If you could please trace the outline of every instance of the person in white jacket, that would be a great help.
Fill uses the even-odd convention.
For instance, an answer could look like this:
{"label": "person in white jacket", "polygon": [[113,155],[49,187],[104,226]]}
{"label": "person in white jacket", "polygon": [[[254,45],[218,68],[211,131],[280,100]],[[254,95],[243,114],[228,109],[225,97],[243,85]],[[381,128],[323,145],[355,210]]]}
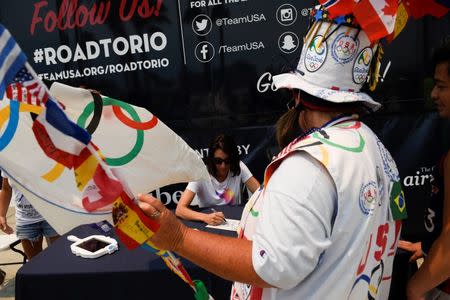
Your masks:
{"label": "person in white jacket", "polygon": [[381,105],[359,90],[368,77],[371,62],[378,45],[369,41],[365,32],[350,20],[339,23],[317,15],[306,38],[298,65],[294,72],[273,76],[275,87],[293,90],[293,96],[289,111],[281,117],[277,124],[277,137],[282,150],[265,171],[264,186],[251,197],[242,215],[238,238],[225,237],[187,228],[158,200],[148,195],[140,195],[140,206],[147,215],[160,224],[160,228],[150,240],[160,248],[172,250],[209,271],[234,282],[230,299],[388,299],[393,261],[401,228],[401,221],[406,215],[405,202],[396,165],[390,154],[372,131],[358,119],[358,114],[377,109]]}

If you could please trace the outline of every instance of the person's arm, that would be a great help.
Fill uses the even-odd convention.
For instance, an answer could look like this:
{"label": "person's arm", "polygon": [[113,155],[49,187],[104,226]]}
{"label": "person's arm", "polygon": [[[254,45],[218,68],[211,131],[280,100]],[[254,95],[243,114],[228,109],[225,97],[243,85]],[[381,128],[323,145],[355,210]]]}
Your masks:
{"label": "person's arm", "polygon": [[152,215],[157,210],[160,214],[156,220],[161,224],[157,235],[153,235],[152,242],[160,248],[173,251],[184,257],[203,268],[217,275],[229,280],[243,282],[261,287],[271,287],[267,283],[262,280],[256,273],[253,267],[252,260],[252,241],[222,236],[192,229],[177,221],[173,214],[157,199],[149,195],[139,195],[140,206],[147,215]]}
{"label": "person's arm", "polygon": [[408,300],[424,299],[425,294],[432,289],[450,277],[450,155],[447,154],[444,164],[444,202],[443,227],[440,235],[433,244],[428,255],[425,259],[423,264],[410,280],[407,287]]}
{"label": "person's arm", "polygon": [[4,232],[8,234],[10,234],[14,232],[12,228],[7,224],[7,220],[6,216],[9,206],[11,200],[12,192],[11,186],[10,186],[7,178],[1,177],[2,179],[2,188],[0,191],[0,229]]}
{"label": "person's arm", "polygon": [[195,193],[189,189],[185,189],[177,205],[176,211],[176,215],[181,218],[188,220],[202,221],[208,224],[213,225],[218,225],[223,223],[225,219],[222,212],[213,212],[213,211],[209,214],[197,212],[189,208],[189,206],[193,200]]}
{"label": "person's arm", "polygon": [[248,179],[245,183],[246,187],[249,189],[251,193],[254,193],[260,186],[260,184],[257,179],[253,176],[252,177]]}
{"label": "person's arm", "polygon": [[411,257],[410,257],[409,261],[412,262],[416,261],[418,259],[423,257],[422,247],[421,246],[421,242],[417,242],[413,243],[409,241],[401,240],[399,240],[398,247],[400,249],[408,251],[412,253]]}
{"label": "person's arm", "polygon": [[242,182],[246,185],[247,189],[252,193],[253,193],[260,187],[260,183],[258,181],[253,175],[247,166],[241,161],[240,160],[240,165]]}
{"label": "person's arm", "polygon": [[[317,266],[321,254],[330,246],[331,221],[336,197],[336,190],[331,178],[319,162],[305,159],[301,156],[291,156],[292,166],[288,167],[291,163],[287,163],[284,168],[280,167],[271,179],[274,186],[266,191],[261,215],[252,241],[220,236],[188,228],[176,219],[174,215],[157,199],[149,195],[139,195],[139,204],[144,213],[160,224],[160,228],[150,239],[158,248],[174,251],[203,268],[226,279],[250,284],[261,287],[275,287],[287,289],[291,288],[306,278]],[[298,166],[303,166],[310,181],[291,176],[293,170],[303,169]],[[261,261],[261,249],[266,249],[268,254],[265,260]],[[306,207],[306,203],[311,203],[312,196],[317,204]],[[310,189],[317,184],[321,189]],[[305,194],[305,190],[311,191]]]}

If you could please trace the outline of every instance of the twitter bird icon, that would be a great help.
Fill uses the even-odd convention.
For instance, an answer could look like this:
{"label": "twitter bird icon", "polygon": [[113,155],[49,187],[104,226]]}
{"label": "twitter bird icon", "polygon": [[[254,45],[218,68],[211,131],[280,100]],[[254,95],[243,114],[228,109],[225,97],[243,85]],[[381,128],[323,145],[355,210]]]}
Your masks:
{"label": "twitter bird icon", "polygon": [[210,18],[206,15],[202,14],[196,16],[193,21],[192,26],[193,31],[197,34],[203,36],[209,33],[212,27],[212,22]]}
{"label": "twitter bird icon", "polygon": [[206,19],[202,19],[204,20],[199,21],[201,22],[197,21],[195,23],[198,31],[204,31],[206,28],[208,24],[208,20]]}

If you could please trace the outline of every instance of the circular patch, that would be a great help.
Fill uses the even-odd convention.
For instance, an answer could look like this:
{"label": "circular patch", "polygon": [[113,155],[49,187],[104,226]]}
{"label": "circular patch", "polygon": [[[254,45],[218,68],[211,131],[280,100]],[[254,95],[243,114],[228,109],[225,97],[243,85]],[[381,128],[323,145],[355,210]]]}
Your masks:
{"label": "circular patch", "polygon": [[359,39],[354,39],[350,36],[344,34],[346,33],[340,33],[332,43],[332,58],[339,63],[345,64],[349,62],[354,58],[359,47]]}
{"label": "circular patch", "polygon": [[366,81],[367,77],[370,67],[371,60],[373,55],[373,51],[370,47],[366,47],[360,52],[355,60],[353,67],[353,81],[357,84],[362,84]]}
{"label": "circular patch", "polygon": [[378,196],[377,187],[376,183],[372,181],[362,186],[360,191],[359,200],[359,205],[362,212],[366,215],[371,215],[376,205]]}
{"label": "circular patch", "polygon": [[390,154],[380,140],[377,140],[377,144],[382,158],[383,166],[385,172],[390,179],[395,182],[400,181],[400,178],[395,162]]}
{"label": "circular patch", "polygon": [[327,44],[323,36],[317,35],[312,41],[309,47],[307,47],[304,63],[305,63],[305,68],[310,72],[316,72],[323,65],[326,60],[328,48],[327,50]]}

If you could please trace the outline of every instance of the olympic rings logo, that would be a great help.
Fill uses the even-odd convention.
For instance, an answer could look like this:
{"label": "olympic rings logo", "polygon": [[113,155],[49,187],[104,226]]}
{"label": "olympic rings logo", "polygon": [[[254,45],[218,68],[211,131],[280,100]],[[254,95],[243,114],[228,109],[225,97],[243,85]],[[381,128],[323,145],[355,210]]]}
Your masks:
{"label": "olympic rings logo", "polygon": [[359,74],[355,75],[355,80],[357,83],[361,83],[365,81],[367,77],[367,74]]}
{"label": "olympic rings logo", "polygon": [[316,63],[310,62],[309,65],[310,69],[316,69],[318,66],[318,64]]}
{"label": "olympic rings logo", "polygon": [[[121,166],[126,164],[135,159],[142,149],[144,142],[144,130],[149,130],[155,127],[158,123],[158,118],[153,115],[151,119],[145,122],[141,122],[141,118],[132,105],[112,98],[106,97],[102,98],[100,95],[92,93],[94,101],[88,104],[78,118],[77,124],[87,130],[89,134],[93,135],[99,124],[104,106],[111,106],[116,118],[125,125],[136,130],[136,140],[135,144],[127,154],[117,158],[106,158],[106,163],[111,166]],[[19,121],[19,112],[29,112],[36,115],[42,112],[42,107],[16,101],[12,100],[9,105],[0,110],[0,128],[3,128],[5,122],[9,120],[3,133],[0,137],[0,151],[6,148],[12,140],[18,127]],[[47,181],[52,182],[60,177],[65,167],[58,162],[52,169],[42,176]],[[93,113],[93,116],[87,126],[86,125],[88,119]],[[122,110],[126,111],[130,117],[127,116]]]}
{"label": "olympic rings logo", "polygon": [[341,56],[346,56],[344,57],[352,55],[354,53],[354,49],[350,49],[349,47],[341,46],[343,45],[339,45],[336,47],[336,51],[338,54],[339,52]]}
{"label": "olympic rings logo", "polygon": [[[85,128],[88,133],[92,135],[99,125],[101,118],[104,106],[112,106],[113,111],[117,119],[129,127],[136,129],[137,132],[136,143],[129,152],[121,157],[115,158],[105,158],[106,163],[110,166],[121,166],[126,164],[133,160],[138,155],[142,149],[144,141],[144,130],[148,130],[151,129],[157,125],[158,121],[157,117],[153,116],[149,121],[142,123],[138,114],[132,105],[112,98],[106,97],[102,98],[98,93],[91,93],[93,101],[88,104],[78,118],[77,123],[80,127]],[[63,172],[65,167],[61,164],[57,163],[51,170],[42,176],[46,181],[52,182],[59,178]],[[124,114],[121,109],[125,109],[131,117],[131,119]],[[93,115],[89,123],[86,127],[87,119],[93,114]]]}
{"label": "olympic rings logo", "polygon": [[[100,98],[102,96],[93,93],[94,101],[87,105],[77,120],[77,124],[87,130],[92,135],[98,127],[102,112],[104,106],[112,106],[112,109],[117,119],[127,126],[136,130],[136,140],[135,144],[129,152],[121,157],[113,158],[105,158],[106,162],[109,166],[121,166],[126,164],[133,160],[141,152],[144,142],[144,130],[149,130],[156,126],[158,122],[157,117],[153,115],[151,119],[145,122],[142,122],[138,114],[132,105],[122,101],[107,97]],[[87,120],[93,113],[93,116],[89,124],[86,127]],[[126,111],[131,117],[131,119],[123,113],[122,109]]]}

